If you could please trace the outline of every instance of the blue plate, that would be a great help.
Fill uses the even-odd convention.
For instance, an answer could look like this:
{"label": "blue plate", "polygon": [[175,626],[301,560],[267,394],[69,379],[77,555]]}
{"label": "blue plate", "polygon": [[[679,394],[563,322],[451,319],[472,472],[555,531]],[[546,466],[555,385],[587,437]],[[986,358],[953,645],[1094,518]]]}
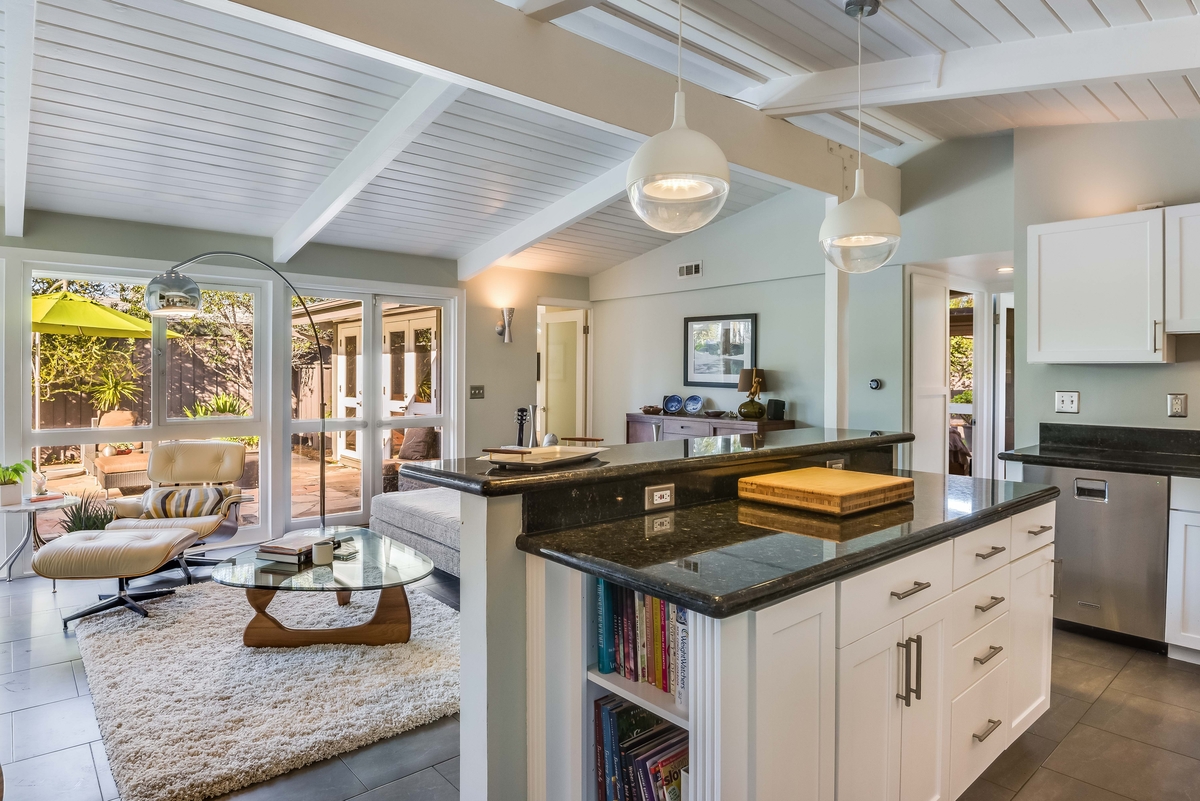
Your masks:
{"label": "blue plate", "polygon": [[693,395],[686,398],[683,402],[683,410],[689,414],[695,414],[699,413],[703,404],[703,399],[698,395]]}
{"label": "blue plate", "polygon": [[665,398],[663,402],[664,411],[670,414],[676,414],[683,408],[684,402],[683,398],[681,396],[673,394]]}

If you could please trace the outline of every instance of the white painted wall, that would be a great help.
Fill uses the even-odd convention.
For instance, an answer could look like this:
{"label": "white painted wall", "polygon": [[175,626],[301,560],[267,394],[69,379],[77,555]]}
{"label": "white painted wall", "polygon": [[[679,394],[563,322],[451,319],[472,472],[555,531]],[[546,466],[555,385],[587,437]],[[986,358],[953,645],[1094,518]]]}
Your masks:
{"label": "white painted wall", "polygon": [[[612,443],[624,443],[626,413],[661,401],[664,394],[698,394],[707,399],[706,408],[735,409],[745,396],[733,390],[683,386],[684,317],[711,314],[758,313],[758,365],[768,370],[769,397],[787,401],[787,417],[809,426],[823,423],[824,259],[816,237],[824,214],[824,197],[808,190],[793,190],[591,278],[594,323],[594,433]],[[698,279],[678,279],[676,266],[694,260],[704,261],[704,275]]]}
{"label": "white painted wall", "polygon": [[[1174,120],[1018,129],[1015,135],[1015,228],[1013,237],[1016,320],[1016,446],[1037,443],[1039,422],[1157,427],[1196,428],[1195,418],[1166,418],[1165,395],[1169,392],[1200,393],[1200,336],[1177,337],[1175,365],[1031,365],[1026,363],[1026,327],[1027,227],[1033,224],[1134,211],[1139,203],[1162,201],[1169,205],[1200,202],[1200,120]],[[1053,413],[1054,390],[1081,391],[1080,413],[1074,416]]]}

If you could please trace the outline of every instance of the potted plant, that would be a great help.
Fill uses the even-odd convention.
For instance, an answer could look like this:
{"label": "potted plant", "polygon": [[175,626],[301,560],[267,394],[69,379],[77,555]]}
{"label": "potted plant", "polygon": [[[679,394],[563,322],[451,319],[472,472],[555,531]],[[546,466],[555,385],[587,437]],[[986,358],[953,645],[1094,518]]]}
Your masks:
{"label": "potted plant", "polygon": [[32,467],[32,462],[28,459],[9,465],[0,465],[0,505],[7,506],[22,504],[22,481],[24,476]]}
{"label": "potted plant", "polygon": [[62,525],[65,532],[102,530],[115,519],[115,512],[107,506],[105,496],[100,493],[86,493],[81,496],[81,502],[64,510]]}

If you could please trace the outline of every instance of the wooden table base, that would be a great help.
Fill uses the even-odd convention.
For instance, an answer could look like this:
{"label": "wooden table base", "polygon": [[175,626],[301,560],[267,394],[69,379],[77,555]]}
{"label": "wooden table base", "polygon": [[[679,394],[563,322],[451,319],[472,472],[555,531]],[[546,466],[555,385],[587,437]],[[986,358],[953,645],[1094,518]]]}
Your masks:
{"label": "wooden table base", "polygon": [[[350,644],[379,645],[409,642],[411,630],[410,610],[404,586],[395,586],[381,589],[376,610],[370,620],[359,625],[340,628],[318,629],[295,629],[285,626],[266,611],[277,590],[246,589],[247,600],[256,612],[244,631],[243,644],[250,647],[297,647],[318,644]],[[351,593],[348,591],[336,591],[338,605],[349,604]]]}

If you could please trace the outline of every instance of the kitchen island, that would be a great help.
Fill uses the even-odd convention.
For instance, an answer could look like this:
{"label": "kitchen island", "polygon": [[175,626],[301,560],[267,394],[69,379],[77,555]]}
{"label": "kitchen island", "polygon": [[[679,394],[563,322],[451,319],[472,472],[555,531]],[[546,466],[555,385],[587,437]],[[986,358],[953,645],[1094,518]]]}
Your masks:
{"label": "kitchen island", "polygon": [[[605,451],[595,463],[551,474],[519,474],[472,460],[404,465],[406,475],[462,491],[462,793],[465,798],[595,799],[594,701],[613,692],[684,727],[689,735],[690,799],[834,799],[846,799],[954,797],[1048,706],[1054,488],[917,474],[915,501],[831,524],[828,519],[736,500],[738,477],[831,463],[866,472],[891,473],[896,445],[912,439],[908,434],[801,429],[762,436],[726,437],[621,446]],[[648,684],[597,671],[597,577],[690,609],[689,686],[684,703]],[[670,485],[673,508],[645,511],[647,491]]]}

